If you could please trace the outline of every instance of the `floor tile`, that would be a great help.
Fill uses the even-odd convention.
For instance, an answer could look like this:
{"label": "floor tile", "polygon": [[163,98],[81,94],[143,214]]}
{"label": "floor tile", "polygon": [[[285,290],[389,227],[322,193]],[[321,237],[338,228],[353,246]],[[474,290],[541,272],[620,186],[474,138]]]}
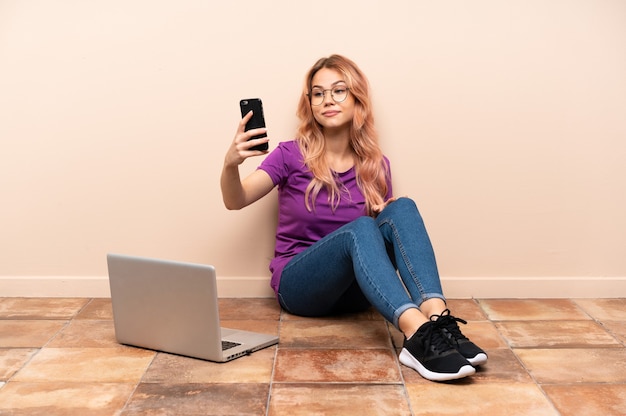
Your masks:
{"label": "floor tile", "polygon": [[360,321],[350,320],[345,321],[319,319],[302,321],[284,321],[281,326],[280,346],[290,348],[354,348],[359,349],[374,348],[378,349],[385,348],[391,348],[391,344],[387,325],[382,321]]}
{"label": "floor tile", "polygon": [[[351,313],[346,313],[325,317],[322,319],[333,320],[338,320],[342,321],[353,320],[377,320],[384,320],[381,314],[373,308],[370,308],[366,310],[361,312]],[[286,321],[296,320],[311,321],[315,321],[321,318],[309,317],[305,317],[291,314],[285,311],[282,311],[281,320]]]}
{"label": "floor tile", "polygon": [[54,339],[46,346],[52,348],[74,348],[115,347],[119,346],[115,337],[115,333],[113,321],[107,320],[83,320],[75,319],[54,337]]}
{"label": "floor tile", "polygon": [[575,302],[595,319],[601,321],[626,321],[626,298],[621,298],[619,299],[576,299]]}
{"label": "floor tile", "polygon": [[270,347],[255,352],[247,356],[241,357],[227,363],[215,363],[203,360],[162,353],[157,355],[144,376],[143,381],[149,383],[270,383],[276,347]]}
{"label": "floor tile", "polygon": [[44,347],[69,321],[52,320],[0,320],[0,348],[11,348]]}
{"label": "floor tile", "polygon": [[404,339],[404,335],[401,331],[396,328],[391,324],[387,322],[388,331],[389,331],[391,338],[391,342],[397,353],[399,353],[402,347],[403,347]]}
{"label": "floor tile", "polygon": [[142,383],[138,387],[121,416],[169,415],[202,416],[247,415],[256,416],[265,414],[269,392],[269,384],[256,384],[252,383],[234,384],[197,384],[193,383],[179,384],[162,384]]}
{"label": "floor tile", "polygon": [[280,307],[275,299],[265,298],[219,298],[219,312],[221,320],[280,320]]}
{"label": "floor tile", "polygon": [[490,350],[502,348],[507,348],[508,346],[504,339],[503,339],[493,323],[488,321],[477,321],[475,322],[468,322],[468,325],[459,324],[462,333],[477,345],[488,352]]}
{"label": "floor tile", "polygon": [[486,315],[479,305],[477,301],[473,299],[448,299],[446,301],[447,305],[450,310],[452,315],[467,321],[479,321],[487,319]]}
{"label": "floor tile", "polygon": [[405,415],[411,414],[402,385],[362,385],[340,384],[277,384],[272,387],[268,416],[343,416],[348,415],[371,416],[378,415],[382,416]]}
{"label": "floor tile", "polygon": [[592,347],[618,347],[622,345],[603,328],[594,321],[503,321],[495,324],[500,332],[508,341],[512,348],[545,347],[577,348]]}
{"label": "floor tile", "polygon": [[112,304],[110,298],[95,298],[90,300],[88,304],[76,315],[75,319],[104,320],[112,320],[113,318]]}
{"label": "floor tile", "polygon": [[588,315],[571,300],[567,299],[488,299],[479,301],[480,305],[487,315],[489,319],[496,321],[507,320],[581,320],[590,319]]}
{"label": "floor tile", "polygon": [[276,320],[221,320],[221,327],[225,328],[242,330],[247,331],[258,332],[271,335],[279,335],[279,329],[280,321]]}
{"label": "floor tile", "polygon": [[613,335],[617,339],[624,345],[626,344],[626,321],[606,321],[602,323],[603,327]]}
{"label": "floor tile", "polygon": [[563,416],[599,415],[606,416],[621,416],[626,415],[626,385],[622,384],[612,385],[596,384],[598,385],[544,385],[543,389]]}
{"label": "floor tile", "polygon": [[72,319],[89,301],[89,299],[77,298],[0,298],[0,319]]}
{"label": "floor tile", "polygon": [[537,386],[531,383],[501,384],[470,384],[454,382],[448,383],[407,384],[407,389],[412,407],[416,415],[425,416],[443,416],[448,415],[455,416],[459,415],[468,416],[494,416],[498,415],[515,416],[558,416],[558,413]]}
{"label": "floor tile", "polygon": [[154,352],[131,347],[120,347],[116,348],[44,348],[22,369],[11,380],[27,382],[52,382],[56,381],[71,382],[115,382],[126,383],[139,382],[155,354]]}
{"label": "floor tile", "polygon": [[596,348],[592,349],[515,349],[514,351],[534,378],[540,383],[552,384],[575,383],[626,383],[626,350],[622,348]]}
{"label": "floor tile", "polygon": [[9,379],[33,357],[39,350],[36,348],[17,348],[13,349],[0,349],[0,380],[5,381]]}
{"label": "floor tile", "polygon": [[476,367],[476,373],[470,377],[472,382],[483,383],[527,383],[532,381],[529,374],[522,365],[520,361],[510,349],[497,349],[488,351],[488,360],[486,364]]}
{"label": "floor tile", "polygon": [[91,383],[65,383],[61,382],[35,383],[9,382],[0,392],[0,415],[7,416],[64,416],[71,415],[108,416],[115,415],[124,405],[135,387],[135,384],[110,383],[95,384]]}
{"label": "floor tile", "polygon": [[278,348],[273,379],[277,382],[337,382],[360,383],[395,383],[400,382],[400,375],[395,353],[390,350],[331,350],[321,349],[315,350]]}

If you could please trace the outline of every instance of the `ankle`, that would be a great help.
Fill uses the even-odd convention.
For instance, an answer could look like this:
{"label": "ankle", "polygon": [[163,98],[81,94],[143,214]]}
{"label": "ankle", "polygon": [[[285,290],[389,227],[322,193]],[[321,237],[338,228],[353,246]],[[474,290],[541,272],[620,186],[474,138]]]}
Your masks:
{"label": "ankle", "polygon": [[410,308],[403,312],[400,316],[398,320],[398,326],[401,331],[407,339],[411,338],[418,330],[423,324],[429,322],[425,315],[418,309],[414,308]]}
{"label": "ankle", "polygon": [[440,298],[430,298],[425,301],[419,306],[422,313],[427,317],[436,316],[440,315],[446,311],[448,307],[444,299]]}
{"label": "ankle", "polygon": [[436,321],[442,317],[451,316],[451,311],[447,308],[444,309],[436,313],[430,314],[429,316],[429,320],[434,321]]}
{"label": "ankle", "polygon": [[424,330],[431,322],[429,321],[427,321],[422,324],[414,331],[410,335],[406,336],[408,335],[405,333],[405,337],[407,341],[409,340],[415,335],[419,332]]}

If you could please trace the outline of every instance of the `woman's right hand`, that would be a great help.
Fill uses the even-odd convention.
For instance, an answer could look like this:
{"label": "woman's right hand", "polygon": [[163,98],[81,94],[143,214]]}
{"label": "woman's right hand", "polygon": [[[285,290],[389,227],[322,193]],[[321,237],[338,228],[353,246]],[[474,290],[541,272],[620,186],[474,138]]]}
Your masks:
{"label": "woman's right hand", "polygon": [[227,209],[240,209],[254,202],[270,192],[274,185],[268,173],[260,169],[255,170],[242,181],[239,172],[239,165],[249,157],[267,154],[268,150],[252,150],[250,148],[270,141],[267,137],[251,140],[251,137],[267,132],[266,128],[253,129],[246,132],[244,127],[252,115],[251,111],[242,118],[239,124],[234,138],[226,154],[220,181],[223,199],[225,205]]}
{"label": "woman's right hand", "polygon": [[267,128],[250,129],[252,130],[245,131],[246,124],[252,116],[252,111],[250,111],[242,118],[238,125],[237,131],[233,140],[226,154],[225,161],[225,165],[230,166],[237,166],[244,162],[249,157],[267,154],[270,150],[251,150],[252,147],[269,142],[269,138],[267,137],[250,140],[253,137],[267,132]]}

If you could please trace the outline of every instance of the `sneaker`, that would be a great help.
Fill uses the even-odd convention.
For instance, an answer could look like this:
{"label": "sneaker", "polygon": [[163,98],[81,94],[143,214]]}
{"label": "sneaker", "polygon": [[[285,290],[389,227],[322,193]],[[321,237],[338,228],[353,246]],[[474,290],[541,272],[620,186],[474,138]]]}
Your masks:
{"label": "sneaker", "polygon": [[465,320],[452,316],[447,308],[441,315],[432,315],[431,320],[434,318],[443,333],[454,348],[474,366],[485,364],[487,361],[487,354],[480,348],[463,335],[458,325],[458,321],[464,324],[468,324]]}
{"label": "sneaker", "polygon": [[476,373],[474,367],[455,349],[451,345],[448,339],[443,334],[437,321],[430,321],[423,324],[413,336],[407,340],[405,339],[404,345],[399,357],[401,363],[415,370],[423,377],[432,381],[444,381],[462,378]]}

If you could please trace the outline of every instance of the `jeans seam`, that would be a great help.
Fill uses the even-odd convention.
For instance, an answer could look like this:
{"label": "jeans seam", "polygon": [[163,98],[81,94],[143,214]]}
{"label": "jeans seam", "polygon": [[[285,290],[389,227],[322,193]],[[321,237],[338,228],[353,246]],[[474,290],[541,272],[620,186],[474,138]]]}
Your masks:
{"label": "jeans seam", "polygon": [[392,219],[386,219],[381,222],[381,226],[385,224],[389,225],[392,231],[393,237],[395,239],[396,243],[400,250],[401,256],[406,267],[410,275],[412,281],[416,286],[420,294],[420,300],[423,301],[425,300],[425,291],[419,279],[416,275],[413,265],[408,258],[406,251],[400,237],[397,232],[397,229]]}
{"label": "jeans seam", "polygon": [[[360,252],[356,249],[356,256],[358,260],[360,268],[365,271],[365,277],[367,278],[368,282],[370,288],[374,288],[376,293],[378,297],[386,303],[389,307],[389,310],[393,308],[392,304],[388,299],[379,289],[379,284],[373,284],[373,282],[369,275],[369,273],[363,264]],[[393,320],[392,324],[397,327],[397,319],[396,315],[397,309],[394,308],[393,314]],[[352,230],[349,230],[350,235],[353,240],[357,239]],[[357,244],[353,244],[354,248],[358,246]]]}

